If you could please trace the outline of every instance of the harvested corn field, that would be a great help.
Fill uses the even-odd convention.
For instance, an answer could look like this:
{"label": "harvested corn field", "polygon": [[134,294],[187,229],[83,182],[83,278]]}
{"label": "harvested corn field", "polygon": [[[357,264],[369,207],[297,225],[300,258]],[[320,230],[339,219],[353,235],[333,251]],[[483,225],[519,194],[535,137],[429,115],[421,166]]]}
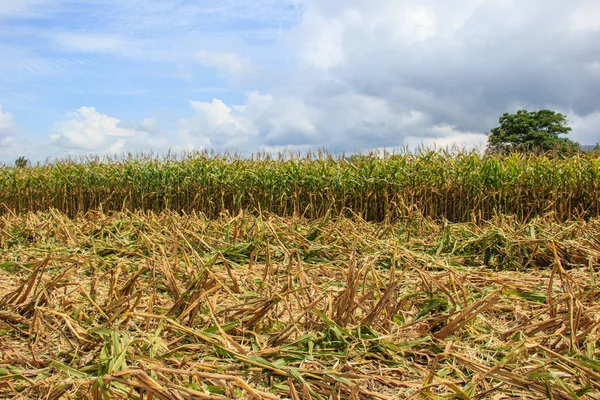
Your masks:
{"label": "harvested corn field", "polygon": [[551,215],[522,223],[511,217],[499,217],[483,223],[440,223],[418,217],[377,224],[360,218],[324,217],[309,221],[302,218],[241,214],[210,219],[196,214],[137,212],[107,214],[92,212],[72,218],[51,209],[41,213],[5,214],[0,220],[0,397],[22,399],[112,398],[130,399],[395,399],[399,398],[462,399],[600,399],[600,292],[596,281],[600,260],[600,219],[560,223]]}

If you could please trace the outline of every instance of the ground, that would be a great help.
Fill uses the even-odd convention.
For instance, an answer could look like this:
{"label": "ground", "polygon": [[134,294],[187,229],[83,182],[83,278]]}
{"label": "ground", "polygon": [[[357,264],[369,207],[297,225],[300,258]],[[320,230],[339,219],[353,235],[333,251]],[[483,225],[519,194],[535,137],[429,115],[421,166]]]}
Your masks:
{"label": "ground", "polygon": [[114,398],[205,399],[236,398],[342,399],[447,398],[600,399],[600,305],[596,275],[600,267],[600,220],[560,223],[547,216],[524,224],[506,216],[486,223],[451,224],[414,217],[387,223],[370,223],[359,219],[328,218],[312,221],[268,215],[238,215],[209,220],[197,215],[137,213],[89,214],[72,219],[54,211],[33,214],[0,216],[0,398]]}

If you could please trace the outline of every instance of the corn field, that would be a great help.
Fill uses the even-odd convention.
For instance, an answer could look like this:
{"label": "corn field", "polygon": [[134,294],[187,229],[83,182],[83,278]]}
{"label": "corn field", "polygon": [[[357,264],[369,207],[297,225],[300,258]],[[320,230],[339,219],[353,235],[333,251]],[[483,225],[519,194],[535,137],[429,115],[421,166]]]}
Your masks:
{"label": "corn field", "polygon": [[563,158],[535,155],[484,156],[475,152],[454,154],[434,151],[423,151],[417,154],[403,154],[383,157],[361,156],[350,160],[321,153],[292,158],[260,156],[245,158],[195,153],[179,159],[172,157],[135,156],[119,160],[103,159],[70,160],[23,168],[0,168],[0,213],[19,213],[56,209],[72,217],[91,210],[113,211],[138,210],[158,212],[169,210],[180,212],[200,212],[212,219],[224,212],[234,215],[241,211],[268,212],[281,216],[301,216],[311,219],[332,215],[355,215],[370,221],[392,220],[414,215],[457,222],[489,219],[498,215],[514,215],[523,221],[552,212],[560,219],[588,218],[600,215],[600,155],[584,154]]}
{"label": "corn field", "polygon": [[199,153],[176,157],[133,156],[118,159],[92,158],[0,168],[0,398],[24,399],[221,400],[232,399],[305,400],[488,399],[600,399],[600,198],[600,155],[584,153],[570,157],[514,154],[501,156],[423,151],[417,154],[339,157],[323,153],[274,158],[264,155],[249,158]]}

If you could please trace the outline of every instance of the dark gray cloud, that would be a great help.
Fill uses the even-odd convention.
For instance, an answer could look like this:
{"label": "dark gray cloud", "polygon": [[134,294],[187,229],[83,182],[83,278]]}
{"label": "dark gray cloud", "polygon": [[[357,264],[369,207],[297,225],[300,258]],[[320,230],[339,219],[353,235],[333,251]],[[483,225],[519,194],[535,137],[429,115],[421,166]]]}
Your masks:
{"label": "dark gray cloud", "polygon": [[[128,45],[140,47],[147,63],[157,60],[175,65],[192,78],[197,68],[214,69],[224,76],[228,93],[209,101],[190,99],[189,118],[165,122],[161,119],[124,123],[115,117],[96,112],[58,123],[53,143],[67,149],[83,148],[90,151],[114,151],[207,148],[242,152],[316,149],[324,147],[337,152],[422,144],[485,144],[485,133],[495,126],[500,115],[522,108],[534,109],[549,108],[567,114],[573,127],[572,138],[588,145],[600,141],[600,13],[599,0],[333,0],[227,0],[212,8],[200,2],[161,0],[157,2],[110,2],[110,7],[93,0],[63,2],[56,0],[27,0],[47,4],[91,4],[110,11],[94,24],[100,33],[60,35],[61,43],[72,51],[99,52],[115,57],[131,56]],[[0,60],[0,72],[18,68]],[[246,92],[244,100],[231,100]]]}
{"label": "dark gray cloud", "polygon": [[[282,39],[280,51],[295,55],[295,64],[268,86],[269,112],[256,112],[255,97],[250,96],[244,109],[235,118],[244,118],[246,127],[253,132],[248,146],[255,148],[265,145],[286,145],[325,146],[333,150],[395,146],[418,141],[448,143],[452,138],[481,143],[482,135],[495,125],[500,115],[523,107],[531,109],[550,108],[568,114],[575,123],[572,137],[584,143],[594,143],[600,140],[590,125],[597,121],[600,110],[600,20],[589,15],[600,15],[598,2],[580,0],[476,1],[373,1],[307,0],[302,2],[304,12],[302,21]],[[284,115],[297,125],[312,128],[301,131],[281,123]]]}

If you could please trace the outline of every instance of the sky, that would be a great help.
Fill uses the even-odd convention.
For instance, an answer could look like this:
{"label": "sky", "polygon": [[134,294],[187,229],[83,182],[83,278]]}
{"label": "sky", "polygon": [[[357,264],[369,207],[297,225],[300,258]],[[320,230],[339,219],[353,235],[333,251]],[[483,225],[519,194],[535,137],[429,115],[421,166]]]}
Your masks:
{"label": "sky", "polygon": [[487,133],[505,112],[550,108],[566,115],[573,130],[569,137],[585,145],[600,142],[600,0],[93,0],[0,0],[0,162],[11,163],[20,155],[37,162],[70,155],[179,152],[206,149],[221,152],[304,152],[321,148],[346,153],[408,146],[485,147]]}

